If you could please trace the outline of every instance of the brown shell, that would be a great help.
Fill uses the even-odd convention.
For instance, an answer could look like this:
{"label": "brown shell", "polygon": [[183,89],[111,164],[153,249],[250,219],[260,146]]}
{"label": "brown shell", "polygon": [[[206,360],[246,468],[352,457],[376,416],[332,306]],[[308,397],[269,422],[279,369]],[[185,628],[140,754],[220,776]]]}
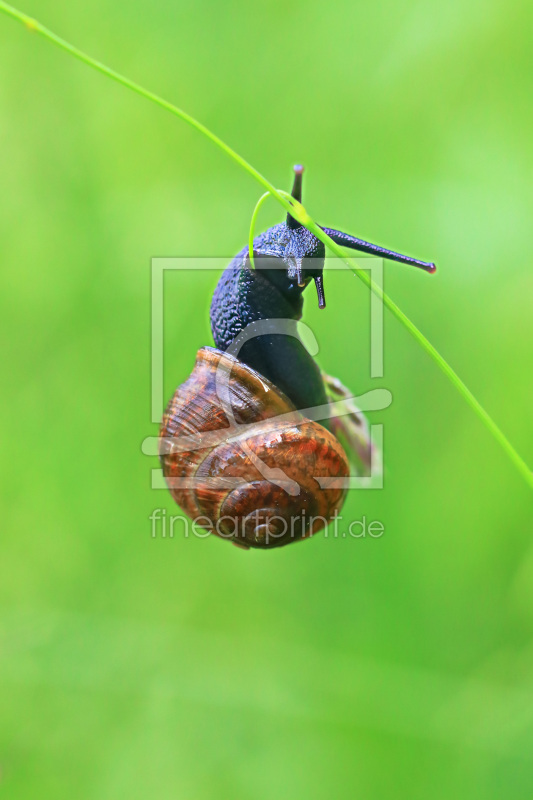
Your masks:
{"label": "brown shell", "polygon": [[214,348],[204,347],[198,351],[195,366],[188,380],[177,389],[164,414],[161,427],[160,456],[164,474],[174,499],[197,524],[235,543],[250,547],[275,547],[309,536],[323,528],[342,505],[346,493],[342,483],[321,489],[315,477],[345,478],[349,473],[348,461],[340,443],[325,427],[302,416],[287,397],[264,377],[233,357]]}

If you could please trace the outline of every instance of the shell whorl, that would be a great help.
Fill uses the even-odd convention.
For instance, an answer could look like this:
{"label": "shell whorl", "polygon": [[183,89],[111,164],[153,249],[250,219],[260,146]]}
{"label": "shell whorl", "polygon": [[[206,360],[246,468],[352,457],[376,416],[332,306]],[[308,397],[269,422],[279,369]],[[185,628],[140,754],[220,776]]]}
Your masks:
{"label": "shell whorl", "polygon": [[194,368],[189,378],[177,389],[169,403],[162,420],[160,454],[163,471],[173,497],[185,512],[202,527],[243,546],[263,548],[280,546],[311,535],[321,529],[342,506],[345,494],[341,481],[331,481],[327,489],[321,489],[315,477],[343,478],[348,475],[348,460],[338,440],[321,425],[302,416],[280,390],[254,370],[228,354],[210,347],[204,347],[198,351]]}

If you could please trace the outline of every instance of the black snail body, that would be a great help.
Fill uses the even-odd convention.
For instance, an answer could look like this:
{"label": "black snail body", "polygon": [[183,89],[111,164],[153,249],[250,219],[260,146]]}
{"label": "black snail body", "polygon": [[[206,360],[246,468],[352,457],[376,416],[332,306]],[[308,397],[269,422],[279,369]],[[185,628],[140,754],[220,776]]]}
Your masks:
{"label": "black snail body", "polygon": [[[303,291],[311,279],[308,274],[309,270],[304,273],[305,286],[299,286],[296,277],[289,277],[290,258],[305,258],[308,264],[313,257],[320,280],[324,259],[324,246],[305,227],[293,232],[284,222],[265,232],[254,240],[254,255],[255,269],[250,268],[247,247],[236,256],[221,277],[214,293],[211,306],[211,328],[216,347],[227,352],[244,329],[254,333],[254,324],[264,320],[301,320],[303,308]],[[239,347],[238,355],[239,359],[266,377],[289,397],[298,409],[327,403],[326,396],[319,368],[297,336],[280,332],[255,335]],[[289,248],[299,256],[286,255]],[[314,255],[305,256],[310,250]],[[284,268],[276,267],[276,261]]]}
{"label": "black snail body", "polygon": [[[299,338],[294,324],[302,317],[304,289],[314,280],[320,308],[325,307],[323,276],[325,253],[324,244],[289,215],[286,221],[269,229],[254,240],[254,267],[245,247],[232,261],[219,280],[211,304],[211,327],[216,348],[200,349],[194,371],[186,383],[178,387],[165,412],[161,429],[161,459],[164,473],[175,500],[200,525],[244,547],[273,548],[306,537],[323,528],[342,506],[349,469],[347,456],[325,421],[323,425],[306,417],[300,410],[327,407],[328,397],[322,372]],[[340,245],[433,271],[435,265],[404,256],[332,229],[322,229]],[[301,201],[302,167],[295,167],[293,197]],[[329,479],[328,488],[322,488],[317,478]]]}

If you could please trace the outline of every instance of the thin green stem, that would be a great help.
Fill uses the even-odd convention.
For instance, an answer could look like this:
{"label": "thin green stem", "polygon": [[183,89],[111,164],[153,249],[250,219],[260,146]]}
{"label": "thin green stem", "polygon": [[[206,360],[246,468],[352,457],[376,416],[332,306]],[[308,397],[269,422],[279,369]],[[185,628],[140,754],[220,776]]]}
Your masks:
{"label": "thin green stem", "polygon": [[89,66],[136,93],[178,117],[202,134],[246,171],[276,198],[286,210],[290,211],[290,204],[283,198],[269,181],[247,161],[204,125],[183,110],[96,60],[57,35],[36,20],[26,15],[10,5],[0,0],[0,11],[24,24],[28,30],[39,34],[55,45]]}
{"label": "thin green stem", "polygon": [[255,227],[258,214],[261,207],[267,198],[271,196],[271,192],[267,191],[261,196],[257,202],[253,212],[250,225],[248,246],[249,252],[249,260],[252,268],[255,269],[255,265],[253,253],[253,244]]}
{"label": "thin green stem", "polygon": [[313,233],[337,256],[381,299],[383,303],[431,357],[464,398],[503,449],[530,486],[533,489],[533,473],[500,429],[451,367],[429,341],[383,290],[372,281],[365,271],[353,266],[345,256],[343,249],[327,236],[308,214],[304,207],[287,193],[277,189],[247,161],[205,126],[181,109],[91,57],[17,9],[0,0],[0,11],[24,24],[28,30],[36,32],[55,45],[89,66],[176,116],[201,133],[264,187],[266,192],[257,204],[253,214],[249,245],[253,263],[253,232],[259,208],[270,193],[285,210]]}

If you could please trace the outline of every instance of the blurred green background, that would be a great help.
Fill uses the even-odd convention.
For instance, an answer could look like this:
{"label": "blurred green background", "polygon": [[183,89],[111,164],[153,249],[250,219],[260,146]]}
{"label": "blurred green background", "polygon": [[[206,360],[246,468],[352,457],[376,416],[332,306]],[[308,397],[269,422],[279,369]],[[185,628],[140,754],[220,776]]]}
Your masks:
{"label": "blurred green background", "polygon": [[[153,256],[232,255],[244,245],[260,187],[187,125],[87,68],[0,14],[0,236],[2,259],[3,436],[0,613],[0,782],[6,797],[183,798],[531,798],[533,791],[533,569],[531,492],[485,429],[416,343],[387,315],[384,381],[368,378],[368,291],[347,272],[327,275],[328,310],[319,316],[312,301],[306,313],[321,343],[320,364],[358,393],[383,384],[394,394],[393,407],[372,417],[385,425],[385,490],[352,493],[345,516],[383,522],[382,539],[315,539],[268,553],[241,551],[218,539],[151,539],[149,516],[159,506],[177,514],[169,494],[149,488],[154,459],[141,454],[141,441],[158,430],[150,421],[150,260]],[[304,201],[318,221],[439,263],[435,278],[398,265],[386,264],[386,288],[463,377],[531,465],[533,461],[531,216],[533,211],[531,4],[503,0],[251,3],[121,1],[67,4],[26,0],[24,8],[59,34],[200,118],[281,188],[290,188],[292,163],[307,165]],[[165,381],[167,396],[189,373],[197,347],[209,342],[208,306],[216,275],[171,275],[167,280]],[[261,229],[282,218],[273,200],[261,213]]]}

